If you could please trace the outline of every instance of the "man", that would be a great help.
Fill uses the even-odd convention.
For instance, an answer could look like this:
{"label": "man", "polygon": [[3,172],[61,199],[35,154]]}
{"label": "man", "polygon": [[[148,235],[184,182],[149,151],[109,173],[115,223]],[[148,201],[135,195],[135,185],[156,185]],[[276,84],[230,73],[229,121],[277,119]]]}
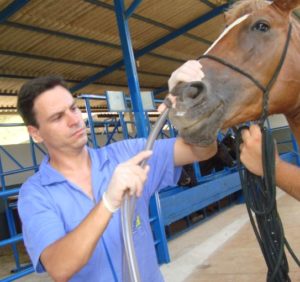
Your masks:
{"label": "man", "polygon": [[[126,191],[138,197],[134,217],[133,237],[142,281],[163,281],[156,259],[153,240],[148,215],[149,199],[153,193],[169,185],[175,185],[180,175],[180,166],[189,163],[210,158],[216,153],[216,144],[204,148],[187,144],[180,138],[156,141],[153,152],[143,150],[145,143],[144,139],[127,140],[115,143],[97,150],[88,148],[86,131],[84,122],[73,98],[62,79],[51,76],[31,80],[21,88],[18,97],[18,109],[33,139],[37,142],[43,142],[48,151],[48,156],[42,161],[39,171],[24,183],[19,193],[18,209],[23,225],[23,232],[25,245],[37,272],[47,271],[55,281],[106,281],[122,281],[123,248],[120,224],[120,209]],[[184,77],[184,70],[173,76],[169,81],[170,87],[181,81],[189,80],[189,77]],[[200,64],[194,66],[187,72],[192,72],[192,78],[202,76]],[[148,166],[141,168],[138,163],[149,158]]]}
{"label": "man", "polygon": [[[240,154],[240,158],[243,164],[253,173],[257,175],[262,176],[263,174],[262,161],[262,135],[260,129],[258,125],[251,125],[249,130],[243,130],[242,133],[243,144],[241,144],[240,148],[241,152]],[[280,159],[277,151],[276,150],[275,162],[275,166],[276,184],[283,190],[295,198],[300,200],[300,169],[294,165],[288,163]]]}

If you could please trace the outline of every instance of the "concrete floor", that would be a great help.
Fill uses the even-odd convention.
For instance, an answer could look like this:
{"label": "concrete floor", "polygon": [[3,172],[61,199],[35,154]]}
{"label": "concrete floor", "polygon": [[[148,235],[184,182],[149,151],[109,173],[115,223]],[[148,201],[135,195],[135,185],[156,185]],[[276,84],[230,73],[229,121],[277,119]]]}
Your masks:
{"label": "concrete floor", "polygon": [[[171,259],[171,263],[162,266],[161,269],[165,278],[166,282],[208,282],[212,281],[233,282],[266,282],[266,265],[255,237],[244,205],[236,205],[198,226],[174,239],[169,242],[169,247]],[[289,196],[279,192],[278,205],[278,210],[284,226],[286,237],[295,253],[300,257],[300,237],[298,236],[300,228],[300,203]],[[300,281],[300,270],[287,252],[290,269],[290,277],[293,282]],[[24,282],[43,282],[51,281],[50,277],[33,274],[18,280]],[[2,259],[5,256],[0,256],[1,261],[0,268],[0,277],[5,276],[2,274],[10,268],[11,263]]]}
{"label": "concrete floor", "polygon": [[[162,271],[167,282],[206,282],[211,281],[234,282],[265,282],[267,269],[257,241],[253,231],[244,205],[239,205],[231,208],[173,241],[169,242],[169,246],[171,258],[171,264],[161,266]],[[278,209],[284,228],[286,237],[292,248],[298,257],[300,257],[300,239],[299,235],[300,225],[300,202],[283,193],[279,193],[278,204]],[[286,253],[288,258],[290,270],[290,277],[293,282],[300,281],[300,270],[287,251]]]}

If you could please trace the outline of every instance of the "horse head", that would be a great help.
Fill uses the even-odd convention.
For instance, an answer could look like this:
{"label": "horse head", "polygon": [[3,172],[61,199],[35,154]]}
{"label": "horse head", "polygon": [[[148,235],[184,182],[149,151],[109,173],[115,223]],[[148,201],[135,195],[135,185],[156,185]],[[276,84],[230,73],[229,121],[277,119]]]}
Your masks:
{"label": "horse head", "polygon": [[[294,9],[300,5],[300,0],[276,0],[272,2],[247,0],[236,3],[226,14],[227,28],[211,46],[200,60],[204,76],[203,80],[187,83],[179,83],[171,92],[176,97],[176,107],[170,111],[170,118],[182,137],[191,143],[207,145],[215,141],[218,129],[227,128],[251,120],[257,120],[262,113],[263,97],[265,89],[280,66],[278,75],[269,92],[268,110],[269,114],[281,113],[285,114],[292,129],[298,128],[299,134],[297,140],[300,141],[300,35],[300,25],[291,13]],[[281,66],[280,62],[286,46],[287,51]],[[291,25],[290,38],[288,34]]]}

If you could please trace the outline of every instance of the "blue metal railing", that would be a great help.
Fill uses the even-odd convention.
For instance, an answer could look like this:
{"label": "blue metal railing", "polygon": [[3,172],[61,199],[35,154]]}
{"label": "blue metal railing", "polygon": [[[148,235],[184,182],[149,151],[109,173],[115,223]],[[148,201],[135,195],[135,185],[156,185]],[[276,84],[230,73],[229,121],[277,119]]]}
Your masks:
{"label": "blue metal railing", "polygon": [[[21,265],[20,260],[20,255],[16,244],[22,241],[22,234],[17,232],[16,223],[16,219],[13,212],[17,206],[16,202],[17,198],[13,199],[18,196],[19,190],[19,183],[15,183],[9,186],[8,187],[6,177],[31,171],[36,172],[38,169],[38,164],[36,154],[36,149],[38,149],[40,153],[46,153],[39,145],[35,144],[31,138],[29,138],[29,148],[33,165],[27,166],[18,161],[8,149],[3,146],[0,146],[0,180],[1,184],[0,193],[0,201],[4,201],[4,210],[8,227],[9,234],[9,238],[4,239],[0,241],[0,247],[10,245],[12,249],[15,265],[15,269],[11,270],[14,274],[8,276],[0,281],[12,281],[23,276],[33,272],[33,268],[30,264],[25,266]],[[25,125],[21,123],[6,123],[4,124],[0,124],[0,127],[18,127]],[[5,167],[4,160],[6,163],[16,167],[5,171]],[[14,202],[11,200],[14,199]]]}

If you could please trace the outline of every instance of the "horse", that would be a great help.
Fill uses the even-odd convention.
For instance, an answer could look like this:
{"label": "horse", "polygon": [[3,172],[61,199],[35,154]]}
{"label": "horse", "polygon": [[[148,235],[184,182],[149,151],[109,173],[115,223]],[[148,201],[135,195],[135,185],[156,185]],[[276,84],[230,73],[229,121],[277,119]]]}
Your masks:
{"label": "horse", "polygon": [[300,29],[300,24],[291,12],[300,5],[300,0],[274,0],[273,2],[258,0],[236,2],[225,14],[227,26],[224,31],[199,60],[205,77],[201,80],[188,83],[178,83],[171,92],[176,98],[176,106],[171,109],[169,116],[174,125],[178,130],[180,135],[190,143],[206,146],[216,140],[217,133],[220,129],[229,128],[250,120],[257,120],[264,115],[279,114],[284,114],[297,141],[300,146]]}

